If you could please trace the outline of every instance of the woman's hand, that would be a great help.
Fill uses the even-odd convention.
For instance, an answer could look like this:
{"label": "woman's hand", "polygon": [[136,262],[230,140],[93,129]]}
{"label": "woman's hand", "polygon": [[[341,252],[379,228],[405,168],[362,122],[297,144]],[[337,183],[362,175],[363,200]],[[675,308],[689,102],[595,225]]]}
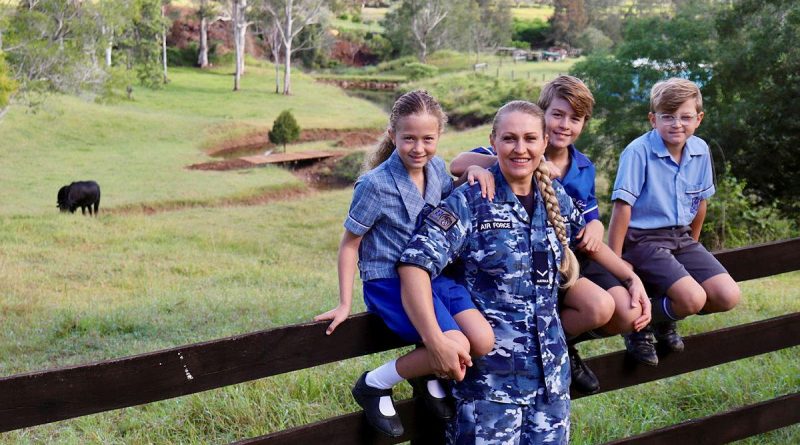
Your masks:
{"label": "woman's hand", "polygon": [[448,378],[460,381],[464,379],[466,368],[472,366],[472,361],[468,351],[464,349],[462,345],[444,335],[442,335],[438,340],[426,343],[425,346],[428,352],[429,363],[436,376],[442,378]]}
{"label": "woman's hand", "polygon": [[493,200],[495,193],[494,175],[488,170],[478,166],[470,166],[466,171],[467,181],[470,185],[474,185],[477,180],[481,188],[481,196],[484,198],[488,198],[489,202]]}
{"label": "woman's hand", "polygon": [[577,236],[580,240],[577,248],[590,253],[597,252],[600,248],[600,246],[603,242],[603,238],[604,228],[602,224],[599,220],[592,220],[579,232]]}
{"label": "woman's hand", "polygon": [[351,307],[348,305],[339,304],[337,307],[324,313],[318,315],[314,317],[314,321],[332,320],[326,331],[326,335],[331,335],[339,324],[346,320],[350,313]]}
{"label": "woman's hand", "polygon": [[641,307],[642,311],[642,315],[633,321],[633,329],[638,332],[650,323],[652,314],[650,300],[647,295],[643,284],[638,276],[633,274],[625,283],[627,285],[628,291],[631,297],[631,308]]}

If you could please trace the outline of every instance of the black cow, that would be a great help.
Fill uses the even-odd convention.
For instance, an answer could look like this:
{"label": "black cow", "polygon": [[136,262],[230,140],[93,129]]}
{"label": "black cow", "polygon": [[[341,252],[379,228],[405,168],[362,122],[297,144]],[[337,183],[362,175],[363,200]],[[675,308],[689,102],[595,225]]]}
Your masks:
{"label": "black cow", "polygon": [[74,213],[79,206],[85,216],[87,207],[89,210],[89,214],[97,215],[99,210],[100,196],[100,186],[94,181],[81,181],[74,182],[69,185],[61,187],[58,193],[57,200],[58,208],[63,212],[67,211]]}

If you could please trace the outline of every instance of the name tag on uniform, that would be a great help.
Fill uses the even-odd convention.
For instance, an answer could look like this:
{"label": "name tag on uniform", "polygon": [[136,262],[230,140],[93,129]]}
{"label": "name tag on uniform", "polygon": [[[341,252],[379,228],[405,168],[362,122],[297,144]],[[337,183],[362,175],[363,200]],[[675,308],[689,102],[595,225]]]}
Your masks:
{"label": "name tag on uniform", "polygon": [[485,221],[479,223],[478,231],[480,232],[490,230],[510,230],[512,227],[512,223],[509,221]]}
{"label": "name tag on uniform", "polygon": [[450,229],[458,220],[458,219],[454,214],[447,210],[441,207],[437,207],[429,213],[426,219],[430,220],[434,224],[442,229],[446,231]]}
{"label": "name tag on uniform", "polygon": [[533,254],[533,279],[535,285],[550,285],[550,268],[548,262],[547,252],[535,252]]}

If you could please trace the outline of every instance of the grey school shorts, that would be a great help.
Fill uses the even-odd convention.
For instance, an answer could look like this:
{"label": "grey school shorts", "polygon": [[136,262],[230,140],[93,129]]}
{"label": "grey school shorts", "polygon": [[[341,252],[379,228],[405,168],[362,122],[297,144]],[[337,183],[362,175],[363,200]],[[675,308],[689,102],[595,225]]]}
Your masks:
{"label": "grey school shorts", "polygon": [[715,257],[691,237],[691,229],[688,225],[678,227],[655,229],[628,229],[623,246],[623,258],[634,266],[635,271],[645,284],[651,298],[664,294],[675,282],[686,276],[690,276],[700,284],[710,278],[727,272]]}

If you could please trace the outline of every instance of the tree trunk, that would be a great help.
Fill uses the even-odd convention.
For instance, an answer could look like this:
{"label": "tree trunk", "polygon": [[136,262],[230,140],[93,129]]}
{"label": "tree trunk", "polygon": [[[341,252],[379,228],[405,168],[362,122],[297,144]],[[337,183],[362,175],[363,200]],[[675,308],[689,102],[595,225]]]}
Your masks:
{"label": "tree trunk", "polygon": [[208,67],[208,18],[204,16],[201,19],[200,27],[199,46],[198,65],[200,68],[204,68]]}
{"label": "tree trunk", "polygon": [[[291,95],[291,68],[292,38],[290,37],[284,40],[284,55],[285,53],[284,62],[285,62],[284,69],[284,82],[283,95]],[[292,36],[293,24],[292,8],[293,4],[293,0],[287,0],[286,5],[286,18],[284,36]]]}
{"label": "tree trunk", "polygon": [[[164,84],[168,83],[167,54],[167,45],[166,41],[167,37],[166,32],[166,25],[162,32],[162,49],[163,71],[163,82]],[[166,6],[162,4],[162,8],[161,10],[163,19],[166,15]]]}
{"label": "tree trunk", "polygon": [[235,49],[235,58],[234,91],[238,91],[240,87],[241,68],[242,64],[241,60],[242,56],[242,51],[239,36],[239,29],[241,25],[240,13],[241,13],[240,5],[242,0],[234,0],[232,9],[233,21],[233,37]]}
{"label": "tree trunk", "polygon": [[110,34],[108,40],[108,44],[104,50],[105,56],[105,64],[107,68],[110,68],[112,63],[111,56],[112,56],[113,40],[113,35],[107,27],[104,24],[101,28],[102,35]]}
{"label": "tree trunk", "polygon": [[243,21],[240,27],[239,32],[239,44],[241,55],[239,59],[241,65],[239,69],[241,75],[245,75],[245,65],[246,43],[246,35],[247,27],[244,21],[244,8],[242,11],[242,17],[241,17]]}
{"label": "tree trunk", "polygon": [[277,58],[276,59],[274,63],[275,69],[275,93],[278,94],[280,93],[280,75],[279,66]]}

